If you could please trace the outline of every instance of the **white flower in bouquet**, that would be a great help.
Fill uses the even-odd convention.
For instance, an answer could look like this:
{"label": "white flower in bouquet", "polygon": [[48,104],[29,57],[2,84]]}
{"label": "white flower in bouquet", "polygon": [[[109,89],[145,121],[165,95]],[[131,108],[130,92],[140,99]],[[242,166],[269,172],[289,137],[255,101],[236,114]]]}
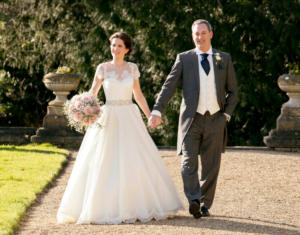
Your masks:
{"label": "white flower in bouquet", "polygon": [[68,120],[70,126],[74,128],[79,132],[83,132],[87,127],[96,122],[99,117],[100,117],[101,113],[100,105],[98,99],[89,93],[88,92],[84,92],[84,93],[77,95],[73,96],[71,100],[69,100],[65,103],[64,110],[66,116]]}

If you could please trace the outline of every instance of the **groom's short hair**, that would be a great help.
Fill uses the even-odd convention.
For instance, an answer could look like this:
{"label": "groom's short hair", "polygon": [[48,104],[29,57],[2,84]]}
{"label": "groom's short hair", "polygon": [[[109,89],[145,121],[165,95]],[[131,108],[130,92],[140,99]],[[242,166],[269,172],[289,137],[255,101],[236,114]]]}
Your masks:
{"label": "groom's short hair", "polygon": [[192,28],[193,31],[193,27],[196,25],[201,24],[205,24],[210,32],[212,31],[212,27],[210,23],[206,20],[202,19],[197,19],[199,20],[195,20],[193,23],[191,28]]}

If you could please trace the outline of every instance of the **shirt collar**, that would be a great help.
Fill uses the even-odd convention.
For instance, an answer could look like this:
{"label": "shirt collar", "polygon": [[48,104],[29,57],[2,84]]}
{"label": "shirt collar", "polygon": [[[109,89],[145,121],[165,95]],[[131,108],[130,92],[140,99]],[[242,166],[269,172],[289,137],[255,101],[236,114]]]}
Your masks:
{"label": "shirt collar", "polygon": [[210,47],[210,49],[206,52],[202,52],[200,49],[196,48],[195,49],[196,54],[199,54],[197,55],[205,53],[211,55],[213,54],[212,47]]}

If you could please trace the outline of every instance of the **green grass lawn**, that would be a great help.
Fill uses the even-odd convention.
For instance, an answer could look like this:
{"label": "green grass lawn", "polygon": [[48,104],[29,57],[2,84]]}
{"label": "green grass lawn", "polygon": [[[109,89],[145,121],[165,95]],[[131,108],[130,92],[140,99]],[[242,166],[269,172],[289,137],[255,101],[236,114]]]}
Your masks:
{"label": "green grass lawn", "polygon": [[22,216],[26,211],[27,208],[35,201],[37,194],[41,193],[46,186],[56,177],[65,161],[68,154],[68,150],[60,149],[49,144],[36,145],[30,144],[32,145],[20,146],[0,145],[0,234],[13,234],[14,229],[17,227]]}

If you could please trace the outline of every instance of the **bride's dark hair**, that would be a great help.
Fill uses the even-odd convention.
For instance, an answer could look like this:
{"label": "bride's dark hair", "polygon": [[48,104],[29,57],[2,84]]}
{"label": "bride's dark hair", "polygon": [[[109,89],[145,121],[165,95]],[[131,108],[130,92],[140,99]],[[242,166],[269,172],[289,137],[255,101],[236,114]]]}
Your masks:
{"label": "bride's dark hair", "polygon": [[117,32],[113,34],[112,34],[109,39],[111,43],[112,39],[116,38],[121,39],[124,43],[126,48],[130,50],[125,54],[129,56],[132,51],[132,42],[131,38],[127,33],[123,32]]}

